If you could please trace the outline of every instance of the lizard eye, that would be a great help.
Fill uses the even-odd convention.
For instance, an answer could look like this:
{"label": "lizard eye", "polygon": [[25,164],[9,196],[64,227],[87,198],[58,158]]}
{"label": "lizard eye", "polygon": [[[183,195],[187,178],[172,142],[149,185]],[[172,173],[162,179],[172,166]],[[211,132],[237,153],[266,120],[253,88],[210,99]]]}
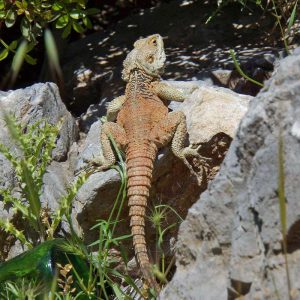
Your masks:
{"label": "lizard eye", "polygon": [[151,44],[155,46],[157,45],[157,41],[156,38],[152,38],[149,42],[149,44]]}
{"label": "lizard eye", "polygon": [[147,60],[149,63],[153,63],[154,59],[153,55],[149,55],[147,58]]}

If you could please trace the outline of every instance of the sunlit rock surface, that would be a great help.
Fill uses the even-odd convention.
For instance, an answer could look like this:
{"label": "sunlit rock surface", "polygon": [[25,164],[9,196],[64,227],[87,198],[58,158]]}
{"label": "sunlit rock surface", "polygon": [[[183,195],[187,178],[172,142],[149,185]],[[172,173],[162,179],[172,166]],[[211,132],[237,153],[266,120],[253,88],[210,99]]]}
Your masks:
{"label": "sunlit rock surface", "polygon": [[[247,299],[290,299],[300,299],[300,244],[299,240],[300,228],[300,162],[299,158],[300,144],[298,123],[300,118],[300,49],[298,48],[295,54],[284,59],[273,77],[257,97],[251,101],[250,108],[240,125],[219,173],[194,205],[190,208],[186,219],[180,227],[177,246],[177,270],[174,277],[161,294],[160,299],[222,300],[242,298]],[[287,256],[291,287],[290,292],[288,288],[284,256],[283,254],[278,192],[278,147],[281,138],[283,143],[285,193],[287,232]]]}

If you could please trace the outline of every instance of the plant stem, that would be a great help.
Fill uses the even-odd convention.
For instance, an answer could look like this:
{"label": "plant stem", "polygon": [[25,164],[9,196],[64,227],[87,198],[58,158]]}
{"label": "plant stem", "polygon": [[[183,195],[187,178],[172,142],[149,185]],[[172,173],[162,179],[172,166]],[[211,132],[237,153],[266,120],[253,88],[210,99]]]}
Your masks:
{"label": "plant stem", "polygon": [[286,221],[286,208],[285,189],[285,185],[284,162],[284,143],[282,134],[281,129],[281,127],[279,131],[278,154],[278,189],[279,199],[280,217],[283,239],[283,249],[285,261],[285,266],[287,279],[288,295],[289,300],[292,300],[290,293],[291,291],[291,283],[289,273],[288,261],[287,256],[287,234],[286,230],[287,226]]}
{"label": "plant stem", "polygon": [[230,49],[230,54],[234,62],[234,64],[236,68],[240,75],[249,81],[261,87],[265,86],[261,83],[253,79],[244,73],[240,67],[240,66],[237,60],[234,52],[233,49]]}

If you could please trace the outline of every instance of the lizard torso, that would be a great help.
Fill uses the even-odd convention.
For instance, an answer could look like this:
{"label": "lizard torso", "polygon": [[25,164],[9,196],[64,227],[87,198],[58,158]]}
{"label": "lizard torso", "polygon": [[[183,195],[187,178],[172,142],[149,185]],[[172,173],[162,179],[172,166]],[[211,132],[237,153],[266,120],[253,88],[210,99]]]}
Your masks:
{"label": "lizard torso", "polygon": [[133,74],[131,79],[126,88],[125,94],[126,100],[117,117],[117,121],[126,131],[128,141],[149,139],[150,135],[153,131],[156,124],[166,117],[168,110],[164,103],[151,89],[151,84],[153,79],[144,74],[140,70],[136,70]]}

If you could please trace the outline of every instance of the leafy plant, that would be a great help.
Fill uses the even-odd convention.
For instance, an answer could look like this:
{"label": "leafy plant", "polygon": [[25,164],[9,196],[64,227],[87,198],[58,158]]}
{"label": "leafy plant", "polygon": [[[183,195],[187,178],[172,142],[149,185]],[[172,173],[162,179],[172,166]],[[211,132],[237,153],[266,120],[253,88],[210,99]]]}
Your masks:
{"label": "leafy plant", "polygon": [[[18,154],[13,153],[10,148],[0,143],[0,151],[11,163],[15,171],[21,197],[16,197],[10,189],[0,189],[0,194],[4,202],[12,205],[12,209],[21,214],[22,218],[26,220],[31,228],[39,236],[38,243],[46,239],[53,239],[56,230],[63,217],[66,217],[70,224],[71,202],[76,194],[78,189],[84,183],[84,175],[79,176],[73,184],[67,189],[67,193],[61,198],[58,209],[52,213],[41,205],[41,197],[43,186],[43,177],[46,171],[47,165],[51,162],[52,158],[51,154],[54,148],[60,125],[56,126],[48,124],[46,121],[39,121],[31,125],[27,126],[26,130],[11,116],[6,115],[5,120],[10,134],[18,150]],[[7,220],[1,220],[0,225],[5,231],[13,235],[30,248],[34,243],[28,240],[29,236],[28,232],[24,233],[16,229],[14,225]]]}
{"label": "leafy plant", "polygon": [[[6,44],[1,38],[0,41],[5,48],[0,53],[0,61],[6,58],[10,52],[15,52],[15,50],[23,38],[29,43],[26,50],[26,53],[30,52],[38,42],[38,38],[42,36],[45,28],[47,28],[48,24],[52,24],[57,29],[62,30],[62,37],[65,38],[70,34],[72,30],[78,33],[83,33],[87,28],[91,30],[92,26],[90,16],[99,12],[99,10],[95,8],[87,8],[88,0],[30,0],[10,1],[0,0],[0,26],[5,25],[8,29],[18,24],[20,29],[20,37],[9,44]],[[27,53],[25,59],[29,64],[35,64],[36,61]]]}
{"label": "leafy plant", "polygon": [[174,259],[172,259],[168,266],[166,266],[165,255],[162,248],[162,244],[164,239],[164,235],[165,235],[167,231],[178,225],[178,223],[173,223],[169,225],[163,226],[167,218],[167,214],[171,212],[179,219],[180,224],[183,220],[179,214],[171,207],[167,205],[160,204],[155,206],[149,218],[150,222],[155,226],[156,234],[156,255],[157,253],[156,261],[159,266],[155,266],[154,271],[155,274],[159,279],[162,283],[167,283],[167,275],[174,262]]}
{"label": "leafy plant", "polygon": [[1,287],[0,293],[1,299],[6,299],[10,300],[14,299],[23,300],[35,300],[37,296],[39,296],[43,290],[44,288],[43,284],[40,282],[33,280],[30,281],[23,278],[17,281],[13,282],[5,282]]}
{"label": "leafy plant", "polygon": [[[79,176],[77,181],[69,188],[65,196],[61,199],[59,208],[53,213],[41,208],[40,198],[42,183],[42,176],[45,172],[47,164],[51,161],[51,151],[55,145],[55,141],[59,127],[50,125],[43,121],[28,126],[26,130],[12,118],[8,117],[6,119],[10,133],[22,154],[18,156],[12,154],[5,146],[1,145],[0,150],[16,169],[19,185],[23,199],[13,198],[9,190],[1,190],[2,195],[6,202],[12,204],[13,208],[29,221],[30,225],[39,233],[41,225],[43,229],[40,239],[52,239],[37,246],[31,250],[14,259],[16,264],[5,264],[6,269],[2,269],[3,278],[10,278],[5,270],[9,270],[10,274],[20,274],[17,281],[6,281],[2,284],[3,288],[0,295],[8,299],[26,299],[17,297],[21,294],[31,300],[29,293],[34,292],[34,297],[42,295],[44,300],[65,299],[110,299],[114,297],[118,299],[133,299],[121,286],[120,282],[124,283],[142,297],[148,294],[148,299],[156,299],[150,289],[146,291],[125,271],[120,271],[114,267],[123,263],[125,267],[128,261],[127,255],[122,245],[123,241],[131,237],[131,233],[115,237],[115,228],[121,222],[120,215],[127,196],[126,190],[127,180],[126,167],[121,154],[112,138],[110,138],[119,161],[118,165],[113,166],[119,173],[121,177],[121,186],[108,219],[98,221],[90,230],[98,230],[98,239],[87,247],[77,235],[73,229],[71,218],[71,202],[77,192],[78,188],[84,181],[84,175]],[[155,272],[162,282],[167,282],[165,278],[170,266],[166,268],[161,246],[165,233],[176,224],[171,224],[163,228],[162,224],[168,211],[172,212],[181,220],[180,216],[171,208],[165,205],[160,205],[155,207],[150,218],[157,230],[157,246],[162,254],[162,271]],[[57,264],[57,274],[53,276],[51,289],[41,289],[36,295],[36,287],[42,284],[35,281],[36,277],[41,278],[41,272],[49,266],[47,259],[52,258],[52,253],[58,245],[64,251],[72,254],[72,258],[66,254],[66,262]],[[64,216],[71,227],[71,234],[66,242],[54,238],[56,228]],[[2,221],[1,227],[18,238],[21,242],[29,247],[34,246],[28,239],[27,235],[17,229],[8,221]],[[25,188],[29,185],[33,188],[32,195],[27,195]],[[77,263],[77,259],[88,263],[84,269]],[[33,197],[29,205],[24,204],[28,196]],[[30,273],[39,274],[28,281]],[[47,279],[52,271],[47,269]],[[24,275],[27,279],[19,279]],[[34,263],[29,261],[34,257]],[[114,255],[115,250],[120,254]]]}

